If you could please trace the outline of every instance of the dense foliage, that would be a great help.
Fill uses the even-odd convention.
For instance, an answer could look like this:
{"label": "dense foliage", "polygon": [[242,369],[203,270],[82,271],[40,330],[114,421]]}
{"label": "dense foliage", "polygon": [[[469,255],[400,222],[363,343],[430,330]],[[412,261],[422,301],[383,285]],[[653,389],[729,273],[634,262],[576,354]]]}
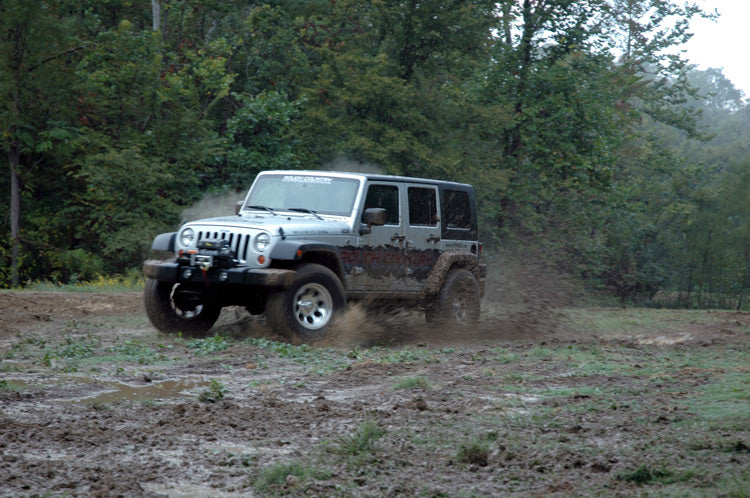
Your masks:
{"label": "dense foliage", "polygon": [[750,286],[750,163],[747,159],[750,111],[742,96],[718,70],[698,71],[685,64],[678,51],[689,36],[689,20],[704,14],[694,7],[664,0],[271,0],[264,2],[217,0],[10,0],[0,2],[0,148],[7,159],[1,197],[0,287],[38,280],[73,281],[138,267],[155,233],[174,229],[182,212],[207,192],[241,192],[262,168],[378,167],[384,172],[465,181],[476,184],[481,203],[483,238],[489,246],[534,258],[624,299],[646,301],[671,292],[688,305],[736,305]]}

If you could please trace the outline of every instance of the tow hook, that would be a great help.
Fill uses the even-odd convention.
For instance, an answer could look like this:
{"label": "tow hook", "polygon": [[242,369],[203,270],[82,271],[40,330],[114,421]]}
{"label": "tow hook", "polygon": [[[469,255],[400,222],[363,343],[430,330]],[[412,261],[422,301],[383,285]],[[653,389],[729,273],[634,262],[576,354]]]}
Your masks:
{"label": "tow hook", "polygon": [[197,254],[193,256],[192,263],[200,269],[205,272],[212,267],[212,256],[206,255]]}

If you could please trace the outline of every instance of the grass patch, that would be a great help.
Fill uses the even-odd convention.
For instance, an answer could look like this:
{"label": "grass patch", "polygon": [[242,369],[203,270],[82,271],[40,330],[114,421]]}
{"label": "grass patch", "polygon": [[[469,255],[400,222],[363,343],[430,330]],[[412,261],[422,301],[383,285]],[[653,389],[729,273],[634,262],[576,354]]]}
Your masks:
{"label": "grass patch", "polygon": [[20,340],[12,345],[9,350],[4,353],[3,358],[6,359],[13,359],[19,357],[27,357],[34,349],[41,349],[45,347],[48,340],[38,336],[30,335],[23,335],[19,334],[18,337]]}
{"label": "grass patch", "polygon": [[419,376],[409,377],[402,378],[396,382],[392,388],[394,390],[407,390],[416,389],[429,390],[430,386],[426,378]]}
{"label": "grass patch", "polygon": [[253,487],[264,496],[293,493],[303,487],[307,482],[317,479],[329,479],[332,475],[325,470],[313,465],[308,465],[299,461],[292,461],[273,464],[263,468],[253,483]]}
{"label": "grass patch", "polygon": [[272,493],[280,490],[279,488],[288,484],[293,485],[305,480],[309,474],[308,469],[299,462],[291,462],[287,463],[280,463],[269,466],[263,469],[254,484],[255,489],[262,493]]}
{"label": "grass patch", "polygon": [[42,350],[43,354],[40,360],[41,364],[47,367],[55,367],[70,373],[78,371],[81,360],[93,357],[96,352],[100,342],[99,339],[90,334],[85,337],[77,336],[66,336],[61,344],[54,346],[50,346],[46,344]]}
{"label": "grass patch", "polygon": [[340,439],[336,447],[336,452],[342,455],[353,456],[371,455],[375,450],[376,441],[385,435],[386,431],[375,422],[369,421],[365,421],[350,435]]}
{"label": "grass patch", "polygon": [[484,437],[480,438],[473,438],[466,442],[460,444],[456,454],[456,460],[461,463],[472,465],[487,466],[489,462],[489,455],[492,442],[497,438],[497,434],[493,432]]}
{"label": "grass patch", "polygon": [[439,356],[446,354],[455,354],[454,348],[444,348],[439,350],[415,349],[408,348],[397,350],[391,348],[379,346],[363,349],[357,348],[351,351],[348,356],[352,359],[361,361],[366,360],[381,363],[390,364],[413,363],[423,363],[427,364],[440,362]]}
{"label": "grass patch", "polygon": [[205,356],[229,349],[230,341],[226,338],[217,334],[212,337],[188,340],[185,344],[187,348],[192,350],[195,355]]}
{"label": "grass patch", "polygon": [[25,388],[23,385],[10,381],[4,379],[0,381],[0,392],[16,392],[21,391]]}
{"label": "grass patch", "polygon": [[750,411],[747,410],[750,405],[750,372],[732,372],[703,387],[702,391],[706,396],[710,395],[709,404],[729,404],[735,406],[737,410],[729,410],[735,414],[744,414],[750,417]]}
{"label": "grass patch", "polygon": [[[90,331],[87,335],[72,334],[57,338],[45,339],[35,336],[27,336],[19,335],[19,341],[11,345],[2,357],[6,359],[12,359],[69,373],[79,372],[84,365],[91,368],[91,371],[97,371],[96,364],[110,363],[115,365],[136,362],[142,365],[169,362],[177,358],[167,354],[173,350],[175,346],[160,344],[154,348],[136,339],[129,339],[104,348],[99,338]],[[79,324],[69,324],[66,330],[79,330]],[[14,368],[18,369],[20,365],[14,364]]]}
{"label": "grass patch", "polygon": [[244,341],[246,343],[266,351],[273,352],[281,358],[292,360],[295,364],[303,366],[307,369],[321,375],[337,371],[347,367],[350,364],[339,351],[312,346],[304,344],[300,345],[294,345],[282,342],[273,341],[261,338],[259,339],[251,338]]}
{"label": "grass patch", "polygon": [[245,343],[276,354],[281,358],[288,359],[299,365],[303,366],[309,371],[323,375],[342,370],[357,362],[365,361],[385,364],[418,363],[436,363],[440,361],[439,356],[454,354],[455,350],[451,348],[437,350],[415,349],[409,349],[395,350],[380,346],[369,348],[356,348],[346,353],[334,349],[317,347],[304,344],[296,345],[259,338],[245,339]]}
{"label": "grass patch", "polygon": [[55,350],[51,352],[56,358],[63,358],[80,359],[90,357],[94,355],[99,345],[99,339],[89,334],[89,335],[84,338],[69,336],[65,337],[63,343]]}
{"label": "grass patch", "polygon": [[714,430],[745,429],[750,426],[750,376],[749,372],[730,372],[723,375],[712,375],[711,382],[700,387],[693,396],[681,403],[687,409],[698,416],[700,421],[708,424],[708,428]]}
{"label": "grass patch", "polygon": [[700,310],[674,310],[639,308],[624,310],[620,309],[602,310],[582,309],[572,308],[565,311],[568,322],[576,328],[589,331],[597,335],[605,335],[610,333],[618,335],[625,335],[652,334],[655,329],[666,332],[681,332],[685,323],[709,325],[718,322],[720,318]]}
{"label": "grass patch", "polygon": [[[99,360],[104,361],[108,360],[113,361],[135,361],[140,364],[145,365],[169,360],[169,357],[163,353],[158,352],[137,340],[126,340],[124,343],[109,347],[104,350],[114,356],[108,357],[100,357]],[[167,350],[173,348],[170,346],[163,346],[162,344],[161,348]]]}
{"label": "grass patch", "polygon": [[219,382],[212,378],[208,387],[199,394],[198,400],[202,402],[213,403],[217,402],[223,399],[227,391],[227,389],[223,384]]}
{"label": "grass patch", "polygon": [[657,483],[662,484],[669,484],[675,482],[675,477],[672,471],[662,468],[653,468],[647,464],[643,464],[635,470],[621,473],[616,476],[616,479],[640,485],[649,485]]}
{"label": "grass patch", "polygon": [[87,293],[110,292],[121,292],[142,291],[144,286],[144,277],[140,270],[134,270],[124,275],[97,275],[94,279],[83,281],[75,281],[63,284],[49,281],[35,282],[26,286],[26,290],[35,291],[55,291]]}

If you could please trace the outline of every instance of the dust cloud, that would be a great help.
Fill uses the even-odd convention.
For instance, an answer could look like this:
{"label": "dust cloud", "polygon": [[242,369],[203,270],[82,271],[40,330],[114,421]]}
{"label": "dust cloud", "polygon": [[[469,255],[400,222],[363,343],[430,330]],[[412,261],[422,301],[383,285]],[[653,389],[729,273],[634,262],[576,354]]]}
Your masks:
{"label": "dust cloud", "polygon": [[181,223],[184,223],[200,219],[223,216],[231,216],[235,214],[235,207],[238,201],[244,200],[246,194],[249,189],[249,185],[248,188],[243,190],[237,191],[232,190],[216,193],[205,194],[202,199],[184,211],[181,216]]}
{"label": "dust cloud", "polygon": [[385,173],[382,167],[374,163],[364,163],[341,156],[325,164],[323,169],[325,170],[341,172],[364,173],[384,174]]}

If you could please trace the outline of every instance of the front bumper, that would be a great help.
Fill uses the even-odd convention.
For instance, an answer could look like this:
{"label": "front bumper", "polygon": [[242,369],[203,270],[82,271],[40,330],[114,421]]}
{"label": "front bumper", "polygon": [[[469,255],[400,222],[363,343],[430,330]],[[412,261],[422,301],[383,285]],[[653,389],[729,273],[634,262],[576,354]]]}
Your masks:
{"label": "front bumper", "polygon": [[[223,268],[211,268],[204,272],[199,267],[158,260],[148,260],[144,263],[143,270],[146,277],[155,280],[178,283],[205,283],[213,285],[232,285],[252,287],[260,287],[274,289],[285,289],[291,286],[294,280],[295,272],[291,270],[279,269],[256,269],[243,267]],[[185,270],[190,270],[190,274],[187,278]]]}

